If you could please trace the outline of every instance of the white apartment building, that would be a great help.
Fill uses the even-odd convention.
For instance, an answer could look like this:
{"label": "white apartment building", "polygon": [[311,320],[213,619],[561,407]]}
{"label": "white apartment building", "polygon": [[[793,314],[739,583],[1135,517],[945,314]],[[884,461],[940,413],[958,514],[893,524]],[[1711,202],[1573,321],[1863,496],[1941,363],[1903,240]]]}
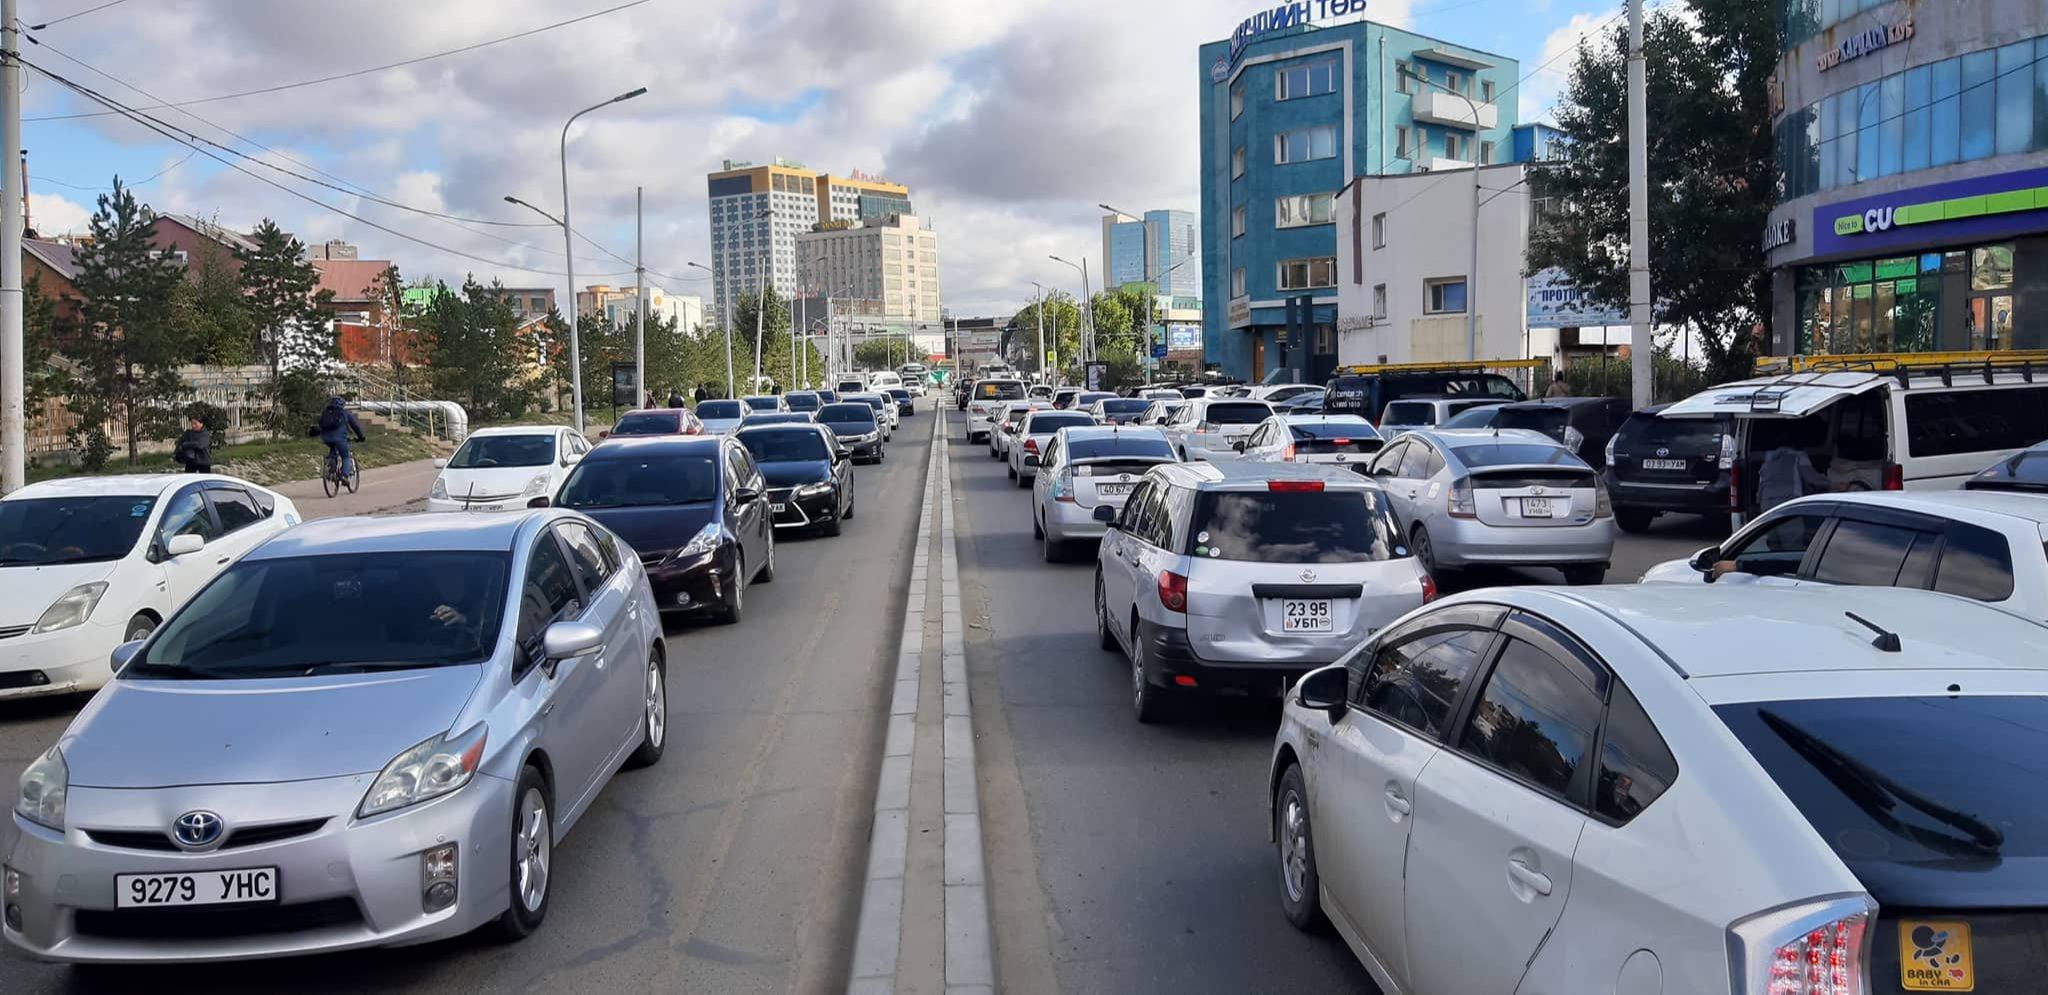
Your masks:
{"label": "white apartment building", "polygon": [[[577,306],[580,314],[602,314],[614,324],[629,323],[637,312],[638,297],[635,286],[615,287],[596,283],[577,293]],[[678,332],[692,332],[702,324],[704,317],[704,302],[699,296],[671,294],[659,287],[648,285],[649,317],[666,318],[675,322]]]}
{"label": "white apartment building", "polygon": [[795,240],[804,284],[835,298],[878,301],[880,318],[916,324],[937,323],[941,318],[938,237],[915,216],[899,214],[855,224],[834,221],[834,226],[799,234]]}

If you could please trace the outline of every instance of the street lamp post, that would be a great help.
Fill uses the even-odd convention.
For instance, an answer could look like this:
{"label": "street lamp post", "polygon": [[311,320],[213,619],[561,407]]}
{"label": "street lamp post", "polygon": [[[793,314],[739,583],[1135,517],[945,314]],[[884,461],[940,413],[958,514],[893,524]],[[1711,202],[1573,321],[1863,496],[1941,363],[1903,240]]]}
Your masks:
{"label": "street lamp post", "polygon": [[[1044,306],[1046,302],[1047,288],[1033,280],[1033,286],[1038,289],[1037,316],[1037,369],[1041,383],[1051,383],[1045,344]],[[1055,323],[1055,342],[1057,334],[1057,327]]]}
{"label": "street lamp post", "polygon": [[[750,384],[750,393],[760,390],[762,370],[765,308],[772,280],[773,244],[773,230],[770,226],[762,269],[762,282],[760,296],[757,300],[757,329],[753,378]],[[774,212],[772,208],[764,208],[755,217],[756,221],[771,219]]]}
{"label": "street lamp post", "polygon": [[[1477,360],[1476,314],[1478,303],[1476,294],[1479,246],[1478,238],[1480,219],[1480,171],[1476,153],[1473,152],[1472,170],[1469,266],[1465,289],[1466,299],[1468,360]],[[1410,79],[1462,98],[1470,107],[1475,143],[1480,129],[1480,116],[1477,103],[1468,95],[1431,80],[1425,76],[1410,69],[1406,74]]]}
{"label": "street lamp post", "polygon": [[1084,364],[1094,360],[1094,325],[1092,315],[1092,303],[1085,256],[1079,264],[1056,256],[1048,256],[1053,260],[1074,268],[1079,272],[1082,282],[1082,315],[1081,360]]}

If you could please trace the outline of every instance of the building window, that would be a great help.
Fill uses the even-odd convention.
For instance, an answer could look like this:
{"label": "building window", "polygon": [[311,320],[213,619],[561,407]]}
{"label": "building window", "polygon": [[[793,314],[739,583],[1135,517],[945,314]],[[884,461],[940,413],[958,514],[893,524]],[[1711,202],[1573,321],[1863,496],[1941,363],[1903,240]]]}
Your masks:
{"label": "building window", "polygon": [[1327,288],[1335,286],[1335,257],[1312,257],[1279,261],[1277,268],[1277,287],[1282,291]]}
{"label": "building window", "polygon": [[1240,178],[1244,175],[1246,167],[1246,152],[1243,146],[1236,147],[1232,154],[1231,175],[1232,179]]}
{"label": "building window", "polygon": [[1373,216],[1372,221],[1372,245],[1374,249],[1384,248],[1386,243],[1386,223],[1387,215],[1384,211]]}
{"label": "building window", "polygon": [[1324,125],[1301,130],[1276,134],[1274,138],[1274,163],[1284,164],[1332,158],[1336,155],[1336,130],[1334,125]]}
{"label": "building window", "polygon": [[1496,143],[1492,141],[1479,142],[1480,151],[1479,164],[1484,165],[1489,165],[1493,163],[1494,159]]}
{"label": "building window", "polygon": [[1406,60],[1397,60],[1395,67],[1395,92],[1399,94],[1411,94],[1411,75],[1412,70],[1410,62]]}
{"label": "building window", "polygon": [[1444,154],[1447,159],[1462,161],[1469,161],[1471,138],[1447,131],[1444,136]]}
{"label": "building window", "polygon": [[1332,223],[1333,195],[1328,193],[1284,196],[1276,199],[1276,228],[1289,228]]}
{"label": "building window", "polygon": [[1462,277],[1425,280],[1425,314],[1463,313],[1466,309],[1466,280]]}
{"label": "building window", "polygon": [[1496,95],[1496,85],[1494,81],[1490,80],[1482,80],[1480,85],[1481,89],[1481,101],[1484,103],[1494,103]]}
{"label": "building window", "polygon": [[1373,287],[1372,296],[1372,310],[1371,317],[1382,320],[1387,317],[1387,288],[1385,284],[1378,284]]}
{"label": "building window", "polygon": [[1243,206],[1238,206],[1233,210],[1231,218],[1232,238],[1245,236],[1247,228],[1247,209]]}
{"label": "building window", "polygon": [[1396,126],[1396,156],[1402,158],[1408,158],[1410,154],[1409,141],[1410,137],[1409,130],[1406,126]]}
{"label": "building window", "polygon": [[1469,95],[1470,76],[1455,72],[1446,72],[1445,88],[1452,93]]}
{"label": "building window", "polygon": [[1336,88],[1337,62],[1334,58],[1315,62],[1283,68],[1276,73],[1276,100],[1284,101],[1334,93]]}
{"label": "building window", "polygon": [[1241,81],[1230,88],[1230,117],[1234,121],[1242,114],[1244,107],[1244,85]]}
{"label": "building window", "polygon": [[1246,270],[1242,267],[1232,269],[1230,277],[1230,294],[1233,298],[1246,296]]}

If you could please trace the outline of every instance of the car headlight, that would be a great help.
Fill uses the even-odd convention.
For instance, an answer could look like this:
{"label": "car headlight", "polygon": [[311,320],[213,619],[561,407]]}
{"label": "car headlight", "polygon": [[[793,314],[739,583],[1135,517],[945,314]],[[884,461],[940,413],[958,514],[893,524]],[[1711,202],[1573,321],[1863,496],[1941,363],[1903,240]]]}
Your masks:
{"label": "car headlight", "polygon": [[832,492],[834,485],[832,481],[821,481],[799,487],[795,492],[796,496],[803,497],[812,497],[828,495]]}
{"label": "car headlight", "polygon": [[16,812],[28,820],[54,830],[63,831],[68,785],[68,767],[60,749],[53,747],[23,770],[19,784],[19,795],[15,808]]}
{"label": "car headlight", "polygon": [[470,781],[479,766],[487,738],[487,727],[481,723],[459,736],[437,735],[398,754],[380,772],[359,806],[357,817],[364,818],[395,810],[455,791]]}
{"label": "car headlight", "polygon": [[447,484],[444,478],[437,476],[432,485],[430,492],[430,499],[437,500],[446,500],[449,496]]}
{"label": "car headlight", "polygon": [[534,476],[523,489],[520,496],[522,499],[535,497],[545,493],[550,482],[550,475],[545,471]]}
{"label": "car headlight", "polygon": [[676,551],[672,558],[680,558],[706,554],[716,549],[721,535],[721,527],[716,521],[707,524],[684,545]]}
{"label": "car headlight", "polygon": [[34,627],[33,632],[42,633],[78,626],[87,620],[108,587],[107,582],[92,582],[74,587],[58,598],[43,614]]}

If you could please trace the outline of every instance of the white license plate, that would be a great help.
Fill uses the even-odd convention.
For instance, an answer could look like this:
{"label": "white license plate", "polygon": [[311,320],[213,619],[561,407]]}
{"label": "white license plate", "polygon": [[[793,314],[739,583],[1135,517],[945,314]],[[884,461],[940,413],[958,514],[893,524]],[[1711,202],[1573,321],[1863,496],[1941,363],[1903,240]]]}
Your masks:
{"label": "white license plate", "polygon": [[772,503],[772,512],[776,514],[782,514],[788,509],[788,505],[785,503]]}
{"label": "white license plate", "polygon": [[1127,496],[1133,491],[1135,483],[1105,483],[1097,485],[1097,492],[1099,496],[1112,497]]}
{"label": "white license plate", "polygon": [[180,873],[115,875],[117,908],[164,907],[229,904],[274,903],[279,900],[276,867]]}
{"label": "white license plate", "polygon": [[1554,515],[1552,498],[1540,498],[1526,497],[1521,499],[1521,513],[1523,518],[1548,518]]}
{"label": "white license plate", "polygon": [[1283,599],[1281,604],[1283,624],[1283,632],[1333,632],[1333,602],[1328,599]]}
{"label": "white license plate", "polygon": [[1641,463],[1643,468],[1653,470],[1684,470],[1688,468],[1688,461],[1680,459],[1644,459]]}

